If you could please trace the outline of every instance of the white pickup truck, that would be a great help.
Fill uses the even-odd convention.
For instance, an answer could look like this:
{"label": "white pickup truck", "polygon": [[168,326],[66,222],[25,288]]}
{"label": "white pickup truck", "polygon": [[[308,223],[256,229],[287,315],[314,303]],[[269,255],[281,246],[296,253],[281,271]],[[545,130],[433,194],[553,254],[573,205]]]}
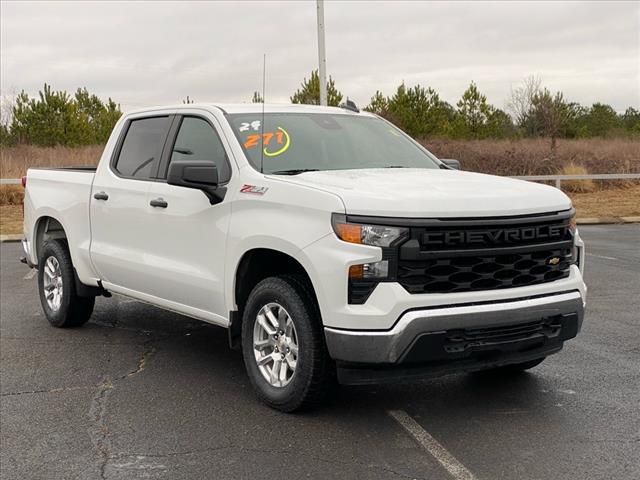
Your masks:
{"label": "white pickup truck", "polygon": [[340,108],[293,105],[183,105],[142,110],[124,115],[115,127],[96,169],[29,169],[26,182],[23,261],[38,269],[39,294],[46,317],[56,327],[80,326],[91,317],[95,296],[116,293],[229,329],[230,346],[241,348],[248,376],[260,399],[275,408],[288,412],[319,403],[331,383],[363,384],[486,369],[521,370],[532,368],[580,331],[587,292],[582,275],[585,254],[576,226],[571,202],[560,190],[544,185],[457,170],[454,161],[441,161],[386,120],[359,110],[351,103]]}

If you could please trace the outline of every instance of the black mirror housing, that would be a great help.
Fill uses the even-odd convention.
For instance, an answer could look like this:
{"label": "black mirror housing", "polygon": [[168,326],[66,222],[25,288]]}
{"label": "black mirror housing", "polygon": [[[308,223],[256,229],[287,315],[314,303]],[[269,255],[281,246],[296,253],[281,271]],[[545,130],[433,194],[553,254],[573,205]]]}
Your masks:
{"label": "black mirror housing", "polygon": [[215,164],[207,162],[174,160],[170,163],[167,179],[167,183],[173,185],[199,189],[203,189],[207,188],[216,187],[218,183],[218,172]]}
{"label": "black mirror housing", "polygon": [[217,167],[213,162],[209,162],[188,160],[175,160],[170,163],[167,178],[167,184],[196,189],[203,191],[213,205],[218,203],[223,199],[226,192],[226,188],[218,186],[219,179]]}
{"label": "black mirror housing", "polygon": [[451,169],[461,170],[461,165],[459,161],[455,159],[440,159],[445,165]]}

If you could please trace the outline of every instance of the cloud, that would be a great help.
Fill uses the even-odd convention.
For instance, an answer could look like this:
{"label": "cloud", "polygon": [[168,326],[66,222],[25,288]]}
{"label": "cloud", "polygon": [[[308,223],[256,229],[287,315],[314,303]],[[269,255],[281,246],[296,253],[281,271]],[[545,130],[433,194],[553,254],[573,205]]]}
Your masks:
{"label": "cloud", "polygon": [[[3,2],[1,19],[0,80],[3,93],[24,89],[34,95],[45,81],[57,89],[74,90],[81,85],[103,97],[112,97],[126,108],[179,102],[188,95],[198,101],[247,102],[261,86],[263,53],[267,53],[267,101],[285,101],[317,65],[316,2],[153,2]],[[539,75],[550,89],[563,91],[568,99],[586,104],[602,101],[621,111],[631,105],[640,107],[640,5],[632,2],[325,2],[328,69],[341,91],[363,106],[377,88],[390,95],[401,81],[435,87],[445,100],[454,103],[473,79],[492,103],[503,107],[511,87],[529,74]]]}

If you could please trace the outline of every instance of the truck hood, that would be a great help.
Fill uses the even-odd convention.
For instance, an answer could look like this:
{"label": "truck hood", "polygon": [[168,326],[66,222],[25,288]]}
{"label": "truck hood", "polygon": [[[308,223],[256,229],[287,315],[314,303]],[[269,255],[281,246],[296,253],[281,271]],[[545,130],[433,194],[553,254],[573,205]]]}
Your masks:
{"label": "truck hood", "polygon": [[336,194],[343,200],[347,214],[402,217],[469,217],[521,215],[565,210],[571,208],[571,200],[558,189],[545,185],[502,177],[455,170],[445,170],[404,168],[400,169],[373,169],[308,172],[285,178],[289,182],[319,189]]}

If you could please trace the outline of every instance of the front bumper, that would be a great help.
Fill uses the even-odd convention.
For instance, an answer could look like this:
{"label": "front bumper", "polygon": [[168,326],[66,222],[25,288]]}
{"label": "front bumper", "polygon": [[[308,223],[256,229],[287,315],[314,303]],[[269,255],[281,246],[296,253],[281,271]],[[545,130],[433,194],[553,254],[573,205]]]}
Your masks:
{"label": "front bumper", "polygon": [[[584,301],[578,290],[506,301],[416,309],[405,312],[390,329],[382,331],[355,331],[325,327],[325,335],[329,353],[338,363],[341,383],[369,383],[412,376],[418,369],[440,374],[519,362],[548,355],[560,350],[564,341],[577,335],[581,327],[584,313]],[[393,369],[374,375],[370,372],[363,375],[357,374],[388,367]],[[393,367],[409,369],[409,372],[394,372]]]}

